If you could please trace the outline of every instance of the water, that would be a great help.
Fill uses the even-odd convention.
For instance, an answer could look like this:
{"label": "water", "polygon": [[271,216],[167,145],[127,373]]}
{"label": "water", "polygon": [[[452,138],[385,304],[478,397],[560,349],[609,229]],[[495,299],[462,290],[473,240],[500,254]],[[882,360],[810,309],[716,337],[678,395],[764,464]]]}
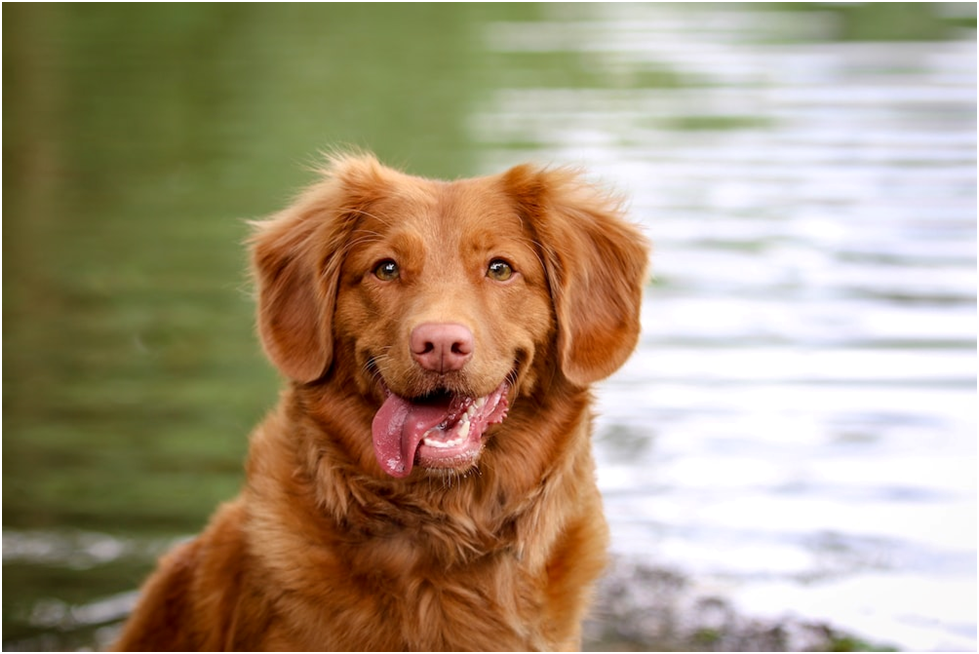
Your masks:
{"label": "water", "polygon": [[655,246],[639,351],[601,390],[596,447],[616,555],[680,571],[749,615],[821,620],[875,643],[907,649],[976,649],[976,63],[974,6],[911,8],[630,5],[384,8],[384,17],[360,7],[47,8],[5,10],[4,214],[4,647],[58,649],[104,645],[157,552],[198,529],[215,504],[236,492],[248,429],[275,400],[276,377],[257,352],[244,276],[242,219],[273,211],[306,179],[301,168],[317,149],[338,141],[371,146],[384,158],[425,174],[451,176],[491,172],[524,160],[580,164],[623,190]]}

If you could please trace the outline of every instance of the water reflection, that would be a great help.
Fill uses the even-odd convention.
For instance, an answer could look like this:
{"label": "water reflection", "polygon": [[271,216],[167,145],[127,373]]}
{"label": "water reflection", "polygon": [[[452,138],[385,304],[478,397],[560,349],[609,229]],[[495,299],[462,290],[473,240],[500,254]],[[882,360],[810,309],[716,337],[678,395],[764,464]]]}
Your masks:
{"label": "water reflection", "polygon": [[277,381],[257,351],[240,247],[245,219],[274,210],[305,178],[302,168],[317,148],[340,142],[371,147],[388,160],[425,174],[448,176],[494,171],[525,159],[579,163],[627,191],[656,246],[640,351],[600,392],[599,470],[619,556],[670,567],[729,596],[748,616],[796,614],[849,629],[867,640],[915,648],[975,649],[976,93],[975,8],[807,6],[792,9],[664,5],[430,6],[185,6],[172,7],[5,7],[4,236],[4,646],[54,649],[102,644],[156,551],[198,527],[217,502],[235,494],[248,429],[274,401]]}
{"label": "water reflection", "polygon": [[[526,87],[520,75],[473,121],[478,139],[498,149],[490,164],[504,162],[517,142],[535,157],[599,163],[602,176],[629,182],[634,208],[658,246],[653,265],[659,280],[648,296],[642,350],[603,390],[602,480],[619,552],[668,562],[707,584],[723,583],[741,607],[756,614],[802,613],[910,648],[975,648],[975,260],[975,54],[972,40],[937,43],[824,42],[840,16],[719,10],[687,11],[660,6],[597,11],[594,21],[496,25],[490,33],[493,47],[531,62],[531,53],[574,52],[609,77],[585,89]],[[622,433],[654,436],[653,446],[624,458]]]}

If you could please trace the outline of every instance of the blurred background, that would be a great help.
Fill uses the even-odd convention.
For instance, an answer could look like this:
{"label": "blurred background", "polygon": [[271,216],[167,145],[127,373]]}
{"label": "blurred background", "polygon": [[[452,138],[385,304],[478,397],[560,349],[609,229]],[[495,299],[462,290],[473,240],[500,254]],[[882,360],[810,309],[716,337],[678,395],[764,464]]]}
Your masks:
{"label": "blurred background", "polygon": [[449,178],[494,172],[524,161],[577,164],[631,196],[631,213],[656,244],[640,349],[623,370],[600,388],[596,446],[616,560],[588,631],[587,647],[715,649],[762,647],[738,637],[752,629],[777,637],[763,649],[827,648],[976,649],[976,4],[287,5],[3,5],[3,649],[105,648],[158,553],[199,530],[217,504],[237,494],[250,428],[276,403],[279,380],[259,352],[244,250],[245,220],[270,214],[310,180],[317,152],[340,144],[364,148],[416,174]]}

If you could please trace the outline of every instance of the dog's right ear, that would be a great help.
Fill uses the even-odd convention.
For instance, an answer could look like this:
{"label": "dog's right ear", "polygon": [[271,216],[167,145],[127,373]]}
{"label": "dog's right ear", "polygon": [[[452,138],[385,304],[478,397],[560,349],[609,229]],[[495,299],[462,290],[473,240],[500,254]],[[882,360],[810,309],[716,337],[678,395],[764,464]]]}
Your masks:
{"label": "dog's right ear", "polygon": [[252,265],[258,293],[257,312],[258,331],[267,357],[289,378],[306,383],[322,378],[331,364],[333,347],[332,322],[340,271],[350,236],[362,214],[387,186],[386,169],[371,155],[344,156],[332,156],[327,166],[319,171],[325,178],[304,191],[292,206],[264,221],[256,222],[251,240]]}
{"label": "dog's right ear", "polygon": [[534,233],[547,278],[557,325],[557,346],[560,369],[571,383],[584,387],[606,377],[619,368],[633,351],[639,339],[641,306],[649,259],[648,242],[637,226],[625,220],[620,201],[597,186],[585,181],[579,173],[570,169],[538,169],[524,165],[508,170],[502,177],[508,191],[517,201],[522,215]]}

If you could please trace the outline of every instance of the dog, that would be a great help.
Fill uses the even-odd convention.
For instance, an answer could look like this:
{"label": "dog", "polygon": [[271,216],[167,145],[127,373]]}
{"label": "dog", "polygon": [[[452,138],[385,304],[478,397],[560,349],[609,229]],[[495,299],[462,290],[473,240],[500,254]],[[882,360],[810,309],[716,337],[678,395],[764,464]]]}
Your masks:
{"label": "dog", "polygon": [[114,647],[119,650],[577,650],[593,586],[606,564],[608,534],[591,451],[592,384],[618,370],[636,346],[649,246],[639,230],[624,219],[620,202],[572,170],[521,165],[494,176],[446,181],[419,178],[385,166],[370,154],[336,154],[320,170],[321,177],[282,212],[256,224],[250,243],[257,294],[257,327],[266,355],[289,381],[277,407],[252,433],[244,487],[237,499],[220,506],[201,535],[162,556]]}

